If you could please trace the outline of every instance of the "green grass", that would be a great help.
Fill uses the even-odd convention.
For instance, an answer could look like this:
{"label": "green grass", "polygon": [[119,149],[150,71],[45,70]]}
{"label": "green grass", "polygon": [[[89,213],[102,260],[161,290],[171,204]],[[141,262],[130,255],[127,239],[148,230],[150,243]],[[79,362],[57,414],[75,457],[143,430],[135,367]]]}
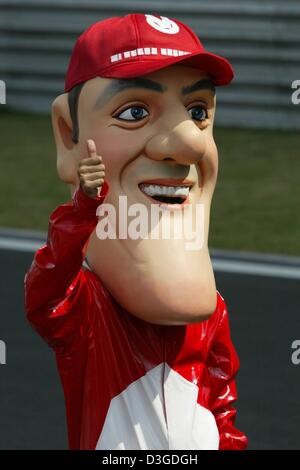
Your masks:
{"label": "green grass", "polygon": [[291,132],[260,130],[217,129],[215,136],[219,150],[219,177],[212,208],[211,246],[230,249],[248,250],[300,255],[300,220],[299,216],[300,198],[300,137],[299,132]]}
{"label": "green grass", "polygon": [[[299,215],[300,133],[260,130],[246,130],[227,128],[216,128],[215,137],[219,150],[219,178],[212,206],[210,236],[210,247],[221,248],[292,254],[300,255],[300,222]],[[64,202],[70,200],[69,188],[58,180],[56,172],[56,153],[49,116],[44,116],[16,113],[0,112],[1,141],[0,204],[0,226],[43,230],[47,230],[49,216],[55,207]]]}

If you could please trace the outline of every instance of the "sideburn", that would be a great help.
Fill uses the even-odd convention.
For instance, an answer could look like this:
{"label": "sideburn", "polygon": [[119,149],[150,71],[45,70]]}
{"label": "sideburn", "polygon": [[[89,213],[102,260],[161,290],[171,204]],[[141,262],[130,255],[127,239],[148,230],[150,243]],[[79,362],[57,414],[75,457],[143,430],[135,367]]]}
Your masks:
{"label": "sideburn", "polygon": [[80,93],[84,83],[80,83],[80,84],[74,86],[68,93],[68,101],[71,119],[72,121],[73,130],[72,135],[72,141],[76,144],[78,143],[79,139],[78,113],[78,105]]}

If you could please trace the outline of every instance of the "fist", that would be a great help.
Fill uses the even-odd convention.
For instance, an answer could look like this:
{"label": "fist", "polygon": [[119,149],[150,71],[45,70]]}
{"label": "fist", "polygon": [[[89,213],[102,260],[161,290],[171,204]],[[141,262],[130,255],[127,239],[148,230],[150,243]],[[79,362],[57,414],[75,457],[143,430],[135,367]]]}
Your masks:
{"label": "fist", "polygon": [[101,155],[97,155],[96,145],[94,141],[90,139],[87,142],[87,147],[88,157],[81,160],[79,164],[78,173],[81,188],[87,196],[93,198],[99,195],[101,191],[102,186],[104,182],[105,174],[105,167],[102,161]]}

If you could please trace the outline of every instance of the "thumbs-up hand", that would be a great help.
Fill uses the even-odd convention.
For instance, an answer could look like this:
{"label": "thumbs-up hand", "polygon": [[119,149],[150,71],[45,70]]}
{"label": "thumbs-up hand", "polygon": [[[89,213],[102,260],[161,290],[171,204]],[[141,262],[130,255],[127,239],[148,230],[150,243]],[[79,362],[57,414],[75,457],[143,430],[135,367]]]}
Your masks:
{"label": "thumbs-up hand", "polygon": [[81,188],[87,196],[93,198],[99,195],[101,191],[102,186],[104,182],[105,174],[105,167],[102,162],[102,158],[99,154],[98,156],[95,143],[91,138],[87,142],[87,147],[88,157],[81,160],[79,164],[78,173]]}

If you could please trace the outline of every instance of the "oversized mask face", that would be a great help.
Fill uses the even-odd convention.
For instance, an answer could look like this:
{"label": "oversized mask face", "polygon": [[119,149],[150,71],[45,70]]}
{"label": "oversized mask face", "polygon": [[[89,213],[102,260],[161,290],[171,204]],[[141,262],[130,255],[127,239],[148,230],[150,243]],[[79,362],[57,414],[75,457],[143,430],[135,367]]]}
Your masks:
{"label": "oversized mask face", "polygon": [[215,110],[215,97],[214,88],[206,74],[194,68],[176,64],[138,78],[123,80],[97,77],[85,83],[79,96],[78,111],[79,143],[74,145],[71,140],[72,128],[66,95],[60,95],[53,107],[53,122],[58,151],[58,169],[61,178],[75,188],[78,183],[76,171],[80,159],[87,157],[87,139],[93,139],[106,167],[106,179],[109,185],[109,192],[105,200],[106,212],[99,213],[99,223],[89,239],[86,253],[89,265],[119,304],[132,314],[152,323],[165,324],[182,324],[204,320],[213,313],[216,305],[216,287],[207,244],[209,228],[210,207],[217,176],[218,160],[217,150],[213,136],[213,125]]}

